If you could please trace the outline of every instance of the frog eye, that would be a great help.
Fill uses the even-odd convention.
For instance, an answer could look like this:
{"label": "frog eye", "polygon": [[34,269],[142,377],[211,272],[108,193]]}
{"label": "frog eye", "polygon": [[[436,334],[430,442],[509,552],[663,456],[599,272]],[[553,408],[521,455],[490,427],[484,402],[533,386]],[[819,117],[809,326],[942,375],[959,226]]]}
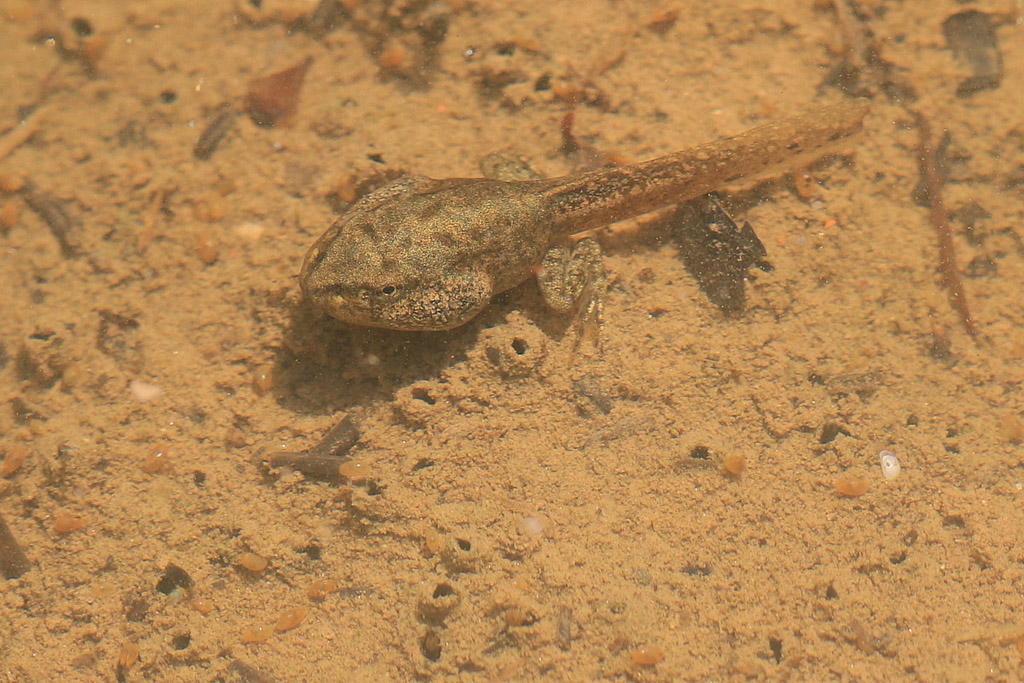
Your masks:
{"label": "frog eye", "polygon": [[360,298],[369,305],[375,302],[381,302],[387,299],[394,297],[398,291],[397,287],[389,284],[384,286],[370,285],[360,291]]}

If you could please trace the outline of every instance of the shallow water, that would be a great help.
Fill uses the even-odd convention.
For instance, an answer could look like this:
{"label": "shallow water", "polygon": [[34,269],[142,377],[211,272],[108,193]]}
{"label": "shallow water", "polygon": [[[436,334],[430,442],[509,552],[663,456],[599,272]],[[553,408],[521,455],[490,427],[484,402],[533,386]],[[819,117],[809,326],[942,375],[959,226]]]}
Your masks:
{"label": "shallow water", "polygon": [[[0,512],[32,565],[21,577],[0,582],[0,674],[11,680],[401,680],[425,678],[594,680],[1014,678],[1022,660],[1022,305],[1021,181],[1024,45],[1013,17],[992,16],[998,49],[1003,75],[997,86],[964,92],[975,63],[949,49],[943,25],[960,3],[863,3],[840,19],[830,3],[686,3],[669,10],[651,3],[343,2],[335,14],[301,0],[217,6],[164,1],[51,5],[5,0],[1,12],[0,185],[2,446]],[[701,292],[683,261],[670,216],[663,212],[598,231],[611,279],[600,353],[575,343],[570,323],[545,308],[533,282],[502,295],[469,325],[447,333],[394,333],[334,325],[303,305],[296,278],[305,250],[364,187],[407,171],[440,177],[472,176],[490,151],[510,150],[548,176],[647,159],[852,96],[871,99],[865,134],[850,150],[794,175],[731,188],[721,195],[738,222],[751,222],[775,270],[750,278],[743,313],[725,316]],[[943,285],[936,232],[917,188],[921,177],[917,112],[927,116],[943,154],[944,198],[977,336],[967,335]],[[343,480],[324,483],[261,465],[277,453],[306,450],[345,415],[361,425]],[[253,105],[252,81],[310,61],[294,102]],[[565,154],[560,126],[571,107],[581,153]],[[899,477],[884,478],[878,453],[886,448],[901,460]],[[862,59],[871,33],[883,62]]]}

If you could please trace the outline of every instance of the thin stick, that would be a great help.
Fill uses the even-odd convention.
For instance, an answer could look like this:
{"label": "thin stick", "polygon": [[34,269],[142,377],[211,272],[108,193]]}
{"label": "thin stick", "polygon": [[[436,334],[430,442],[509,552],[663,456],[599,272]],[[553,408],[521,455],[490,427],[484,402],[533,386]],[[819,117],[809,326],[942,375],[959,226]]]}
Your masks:
{"label": "thin stick", "polygon": [[351,459],[344,456],[360,439],[359,425],[352,415],[348,415],[328,430],[319,442],[303,453],[283,452],[271,455],[268,463],[271,468],[290,468],[302,473],[305,477],[335,483],[345,479],[339,469],[341,464]]}
{"label": "thin stick", "polygon": [[0,517],[0,573],[7,579],[17,578],[30,569],[31,565],[15,538],[2,517]]}
{"label": "thin stick", "polygon": [[0,140],[0,161],[7,156],[23,143],[27,141],[40,127],[43,119],[48,110],[43,108],[38,108],[24,120],[14,126],[4,133]]}
{"label": "thin stick", "polygon": [[63,203],[50,195],[39,191],[31,184],[27,184],[21,193],[27,205],[44,221],[58,243],[62,254],[66,258],[75,258],[78,254],[78,250],[71,242],[69,238],[74,226],[73,222]]}
{"label": "thin stick", "polygon": [[351,415],[346,415],[342,420],[327,430],[321,440],[306,452],[309,457],[340,457],[349,451],[360,439],[359,425]]}
{"label": "thin stick", "polygon": [[858,69],[864,68],[866,64],[864,57],[865,52],[863,35],[856,22],[845,0],[833,0],[833,8],[837,18],[838,24],[844,40],[844,56],[851,67]]}
{"label": "thin stick", "polygon": [[273,469],[286,468],[299,472],[308,479],[337,483],[344,479],[340,472],[340,465],[350,459],[345,457],[309,455],[305,453],[279,452],[270,456],[267,464]]}
{"label": "thin stick", "polygon": [[942,196],[942,187],[937,168],[936,151],[932,137],[931,126],[923,114],[916,112],[916,118],[920,133],[920,151],[922,172],[929,201],[931,221],[937,233],[939,245],[939,261],[944,283],[948,291],[951,302],[959,317],[964,328],[969,335],[976,338],[977,332],[968,304],[961,274],[957,264],[955,247]]}
{"label": "thin stick", "polygon": [[140,254],[144,253],[153,240],[155,235],[155,225],[164,201],[165,193],[163,189],[159,189],[154,193],[144,218],[143,226],[137,238],[137,250]]}

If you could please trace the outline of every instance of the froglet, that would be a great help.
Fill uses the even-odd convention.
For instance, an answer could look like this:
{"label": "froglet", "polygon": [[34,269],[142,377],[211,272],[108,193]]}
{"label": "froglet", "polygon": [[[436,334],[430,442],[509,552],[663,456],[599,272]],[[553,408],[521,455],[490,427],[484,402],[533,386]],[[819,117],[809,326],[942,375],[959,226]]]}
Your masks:
{"label": "froglet", "polygon": [[581,318],[600,321],[604,276],[596,240],[581,239],[570,252],[567,237],[695,198],[741,179],[796,167],[843,147],[861,128],[867,105],[862,102],[847,102],[759,126],[746,132],[642,163],[552,179],[458,178],[439,180],[417,175],[403,176],[356,201],[309,249],[301,269],[300,284],[306,299],[323,312],[348,323],[398,330],[448,330],[464,324],[478,314],[494,296],[536,275],[546,302],[557,311],[577,311]]}

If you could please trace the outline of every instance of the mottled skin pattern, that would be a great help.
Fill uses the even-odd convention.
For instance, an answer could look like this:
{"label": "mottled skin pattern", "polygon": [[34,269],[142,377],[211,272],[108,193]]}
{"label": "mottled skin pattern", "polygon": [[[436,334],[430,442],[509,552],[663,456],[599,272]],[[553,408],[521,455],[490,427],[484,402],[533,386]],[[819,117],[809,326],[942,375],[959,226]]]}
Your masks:
{"label": "mottled skin pattern", "polygon": [[571,254],[564,245],[566,237],[700,196],[729,183],[788,165],[792,167],[835,150],[860,130],[867,107],[862,103],[845,103],[800,116],[769,123],[738,135],[630,166],[553,179],[507,180],[488,178],[436,180],[421,176],[405,176],[361,198],[324,233],[306,255],[299,281],[310,303],[332,316],[348,323],[400,330],[448,330],[466,323],[485,307],[492,297],[536,274],[547,302],[558,311],[577,309],[583,317],[599,321],[603,280],[599,250],[593,240],[582,240]]}

